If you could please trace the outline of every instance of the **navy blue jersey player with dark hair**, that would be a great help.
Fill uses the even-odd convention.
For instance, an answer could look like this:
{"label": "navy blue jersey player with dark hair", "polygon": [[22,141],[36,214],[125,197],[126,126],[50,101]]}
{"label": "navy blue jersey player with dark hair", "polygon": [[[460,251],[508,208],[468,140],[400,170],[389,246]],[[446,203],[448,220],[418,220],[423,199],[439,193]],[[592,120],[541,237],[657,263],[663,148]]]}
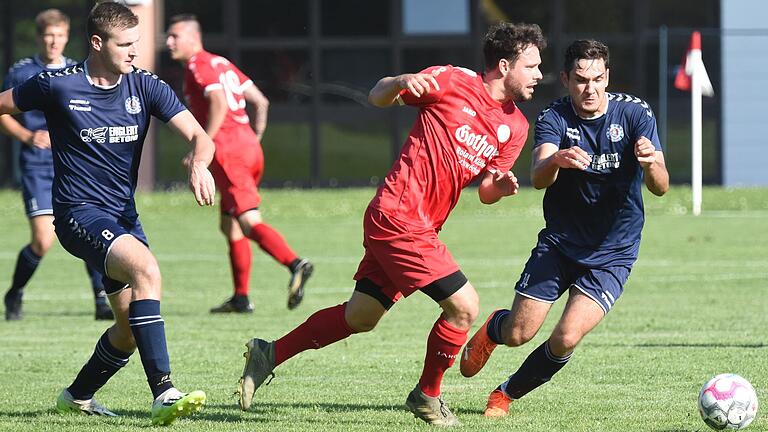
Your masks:
{"label": "navy blue jersey player with dark hair", "polygon": [[167,424],[200,408],[205,400],[205,392],[181,393],[171,382],[163,319],[160,313],[161,279],[156,259],[150,251],[135,208],[134,195],[142,146],[152,115],[165,122],[193,146],[189,161],[189,184],[199,205],[213,205],[215,192],[213,179],[207,168],[213,157],[214,145],[202,128],[179,101],[168,85],[151,73],[133,66],[139,37],[138,18],[124,5],[104,1],[93,8],[88,18],[89,56],[84,63],[55,72],[43,72],[9,91],[0,93],[0,115],[36,109],[44,112],[52,143],[54,168],[53,205],[56,233],[63,247],[72,254],[103,270],[105,275],[105,287],[117,320],[100,338],[93,354],[70,386],[61,392],[56,405],[58,411],[115,416],[92,397],[128,360],[137,347],[153,397],[152,420],[154,424]]}
{"label": "navy blue jersey player with dark hair", "polygon": [[642,186],[659,197],[668,190],[669,180],[653,114],[647,103],[633,96],[606,92],[609,79],[609,51],[603,43],[593,40],[577,40],[567,48],[561,80],[570,95],[554,102],[539,115],[536,123],[533,155],[532,182],[537,189],[546,188],[543,205],[546,224],[515,288],[516,293],[511,310],[496,310],[467,344],[461,357],[461,373],[469,378],[480,371],[497,345],[518,346],[530,341],[539,330],[553,302],[567,292],[568,298],[564,311],[549,339],[533,351],[514,374],[490,393],[484,415],[491,417],[506,416],[510,403],[550,380],[566,363],[580,340],[599,323],[619,298],[638,254],[644,218]]}
{"label": "navy blue jersey player with dark hair", "polygon": [[[22,143],[19,154],[22,194],[31,232],[31,241],[19,252],[10,287],[4,296],[5,320],[18,320],[22,318],[22,299],[25,287],[54,241],[53,214],[51,196],[53,176],[53,166],[49,135],[44,115],[41,111],[32,110],[22,113],[16,118],[9,115],[0,115],[0,130]],[[36,29],[37,55],[21,59],[11,67],[3,82],[3,91],[18,86],[31,77],[45,71],[53,71],[74,65],[74,61],[64,56],[63,52],[68,42],[69,26],[69,17],[57,9],[48,9],[39,13],[35,19]],[[94,294],[96,319],[112,320],[114,316],[107,302],[100,271],[86,265]]]}

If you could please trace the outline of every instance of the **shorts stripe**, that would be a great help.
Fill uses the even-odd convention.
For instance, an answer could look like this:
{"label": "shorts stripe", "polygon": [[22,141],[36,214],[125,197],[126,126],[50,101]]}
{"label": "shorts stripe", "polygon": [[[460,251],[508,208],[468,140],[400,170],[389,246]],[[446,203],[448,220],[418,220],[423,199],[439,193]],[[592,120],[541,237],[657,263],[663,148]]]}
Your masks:
{"label": "shorts stripe", "polygon": [[120,292],[129,287],[129,285],[130,284],[126,283],[122,287],[112,292],[106,293],[107,297],[120,293]]}
{"label": "shorts stripe", "polygon": [[[112,248],[116,243],[118,239],[122,237],[127,235],[129,236],[132,234],[127,233],[123,233],[125,234],[118,235],[112,242],[109,246],[104,256],[104,259],[102,267],[103,267],[104,275],[112,279],[110,275],[108,274],[107,269],[107,260]],[[126,286],[127,288],[127,283]]]}
{"label": "shorts stripe", "polygon": [[43,209],[39,210],[27,213],[28,218],[31,218],[44,215],[53,215],[53,209]]}
{"label": "shorts stripe", "polygon": [[539,298],[536,297],[522,292],[517,290],[515,290],[516,293],[524,297],[525,297],[541,302],[551,304],[552,304],[556,301],[552,300],[552,301]]}
{"label": "shorts stripe", "polygon": [[605,314],[607,314],[608,310],[602,302],[601,302],[592,295],[577,285],[576,284],[572,284],[571,286],[577,289],[596,303],[598,304]]}

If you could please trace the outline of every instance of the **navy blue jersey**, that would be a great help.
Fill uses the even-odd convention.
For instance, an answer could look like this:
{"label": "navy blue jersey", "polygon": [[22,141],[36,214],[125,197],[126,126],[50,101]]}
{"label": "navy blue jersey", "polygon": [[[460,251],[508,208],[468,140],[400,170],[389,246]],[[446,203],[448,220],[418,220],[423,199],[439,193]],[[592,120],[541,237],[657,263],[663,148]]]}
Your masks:
{"label": "navy blue jersey", "polygon": [[[6,90],[10,88],[19,86],[27,80],[43,71],[53,71],[76,64],[74,60],[64,57],[61,65],[49,65],[44,63],[38,56],[22,58],[11,66],[3,82],[2,90]],[[52,163],[51,149],[43,149],[26,145],[22,145],[20,153],[20,164],[22,169],[38,167],[49,167]],[[32,131],[41,130],[47,130],[44,114],[36,109],[22,113],[16,119],[26,128]]]}
{"label": "navy blue jersey", "polygon": [[634,153],[635,142],[643,135],[661,152],[654,114],[647,103],[636,97],[619,93],[606,93],[609,101],[606,113],[598,118],[586,120],[579,117],[574,110],[569,96],[554,102],[539,115],[535,128],[535,148],[545,143],[552,143],[563,149],[578,146],[592,156],[592,164],[584,171],[576,169],[560,169],[556,181],[546,189],[543,206],[546,225],[539,237],[554,244],[568,257],[586,266],[619,265],[630,265],[636,261],[644,218],[644,210],[642,197],[643,171]]}
{"label": "navy blue jersey", "polygon": [[133,72],[122,75],[115,86],[105,88],[94,85],[87,74],[86,66],[82,63],[56,72],[43,72],[13,89],[13,98],[18,108],[23,111],[36,109],[44,112],[52,142],[54,169],[53,202],[54,214],[72,205],[93,204],[116,216],[133,218],[137,216],[133,197],[137,181],[138,169],[143,143],[152,115],[166,122],[185,109],[169,86],[150,72],[135,68]]}

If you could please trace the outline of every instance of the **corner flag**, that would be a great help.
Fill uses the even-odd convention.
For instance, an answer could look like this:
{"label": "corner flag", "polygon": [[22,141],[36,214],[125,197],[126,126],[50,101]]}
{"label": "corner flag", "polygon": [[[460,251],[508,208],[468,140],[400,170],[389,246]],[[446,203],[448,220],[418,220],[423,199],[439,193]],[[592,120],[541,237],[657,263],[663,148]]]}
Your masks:
{"label": "corner flag", "polygon": [[714,97],[714,91],[702,60],[701,41],[701,36],[698,31],[694,31],[691,36],[689,48],[683,60],[683,64],[679,69],[675,79],[674,86],[680,90],[691,91],[692,135],[692,213],[697,216],[701,213],[702,193],[702,95]]}
{"label": "corner flag", "polygon": [[701,83],[700,88],[703,95],[710,97],[714,96],[714,91],[706,70],[702,60],[701,41],[701,37],[700,32],[694,31],[691,36],[689,47],[676,74],[674,82],[674,87],[682,91],[691,91],[692,87],[692,75],[697,74],[701,77]]}

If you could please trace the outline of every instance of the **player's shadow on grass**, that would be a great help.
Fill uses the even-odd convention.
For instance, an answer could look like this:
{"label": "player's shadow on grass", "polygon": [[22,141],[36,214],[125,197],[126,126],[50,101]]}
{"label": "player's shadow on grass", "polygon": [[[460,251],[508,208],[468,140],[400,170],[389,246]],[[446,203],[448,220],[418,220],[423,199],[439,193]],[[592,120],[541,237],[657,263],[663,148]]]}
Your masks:
{"label": "player's shadow on grass", "polygon": [[[225,410],[234,408],[239,413],[248,413],[260,415],[270,415],[282,410],[290,412],[296,409],[308,409],[325,412],[334,413],[352,412],[373,411],[391,411],[409,413],[408,409],[404,403],[400,404],[365,404],[343,403],[260,403],[254,400],[254,403],[248,411],[244,412],[240,411],[236,404],[207,404],[206,406]],[[457,407],[452,407],[452,411],[458,416],[465,415],[482,415],[485,409]]]}
{"label": "player's shadow on grass", "polygon": [[[184,418],[190,420],[198,420],[222,423],[249,422],[269,423],[279,421],[276,417],[281,416],[281,412],[289,412],[298,409],[335,413],[370,411],[408,411],[403,404],[370,404],[338,403],[265,403],[255,402],[249,411],[242,412],[235,403],[206,404],[201,411]],[[73,414],[61,414],[52,409],[5,413],[0,413],[0,419],[22,419],[33,422],[37,419],[48,416],[57,417],[68,424],[68,420],[95,422],[106,424],[116,420],[123,420],[145,422],[147,426],[151,427],[151,417],[149,409],[125,409],[115,408],[114,411],[118,414],[118,418],[80,416]],[[324,422],[324,419],[317,419],[318,422]],[[360,422],[359,418],[351,421]],[[311,418],[303,421],[312,422]]]}
{"label": "player's shadow on grass", "polygon": [[[258,413],[267,412],[273,412],[277,410],[310,409],[333,412],[375,411],[400,410],[405,410],[405,404],[367,404],[345,403],[312,403],[304,402],[282,403],[269,402],[265,403],[255,401],[248,412]],[[223,408],[228,405],[221,404]]]}
{"label": "player's shadow on grass", "polygon": [[[52,409],[6,413],[0,413],[0,420],[7,419],[21,419],[31,423],[44,418],[48,419],[52,416],[57,418],[57,422],[71,426],[72,421],[107,425],[127,421],[131,422],[138,421],[139,425],[130,425],[141,427],[152,427],[150,410],[118,409],[114,410],[118,417],[85,416],[74,414],[61,414]],[[234,405],[222,404],[218,406],[208,404],[201,411],[182,418],[180,421],[193,421],[198,420],[223,423],[234,423],[243,421],[265,423],[273,421],[268,418],[261,418],[250,416],[246,416]]]}
{"label": "player's shadow on grass", "polygon": [[[291,413],[295,414],[296,410],[304,410],[317,412],[321,415],[316,418],[302,418],[302,422],[325,424],[329,419],[323,418],[322,412],[330,415],[354,412],[386,412],[407,413],[408,411],[404,404],[370,404],[348,403],[319,403],[297,402],[288,403],[262,402],[255,401],[248,411],[242,412],[235,406],[226,404],[212,405],[216,408],[226,410],[235,410],[237,414],[233,414],[238,420],[255,421],[269,423],[278,422],[285,418],[285,414]],[[356,416],[347,420],[335,418],[334,422],[356,424],[365,423],[364,417]],[[380,422],[381,418],[377,416],[370,417],[371,422]]]}

